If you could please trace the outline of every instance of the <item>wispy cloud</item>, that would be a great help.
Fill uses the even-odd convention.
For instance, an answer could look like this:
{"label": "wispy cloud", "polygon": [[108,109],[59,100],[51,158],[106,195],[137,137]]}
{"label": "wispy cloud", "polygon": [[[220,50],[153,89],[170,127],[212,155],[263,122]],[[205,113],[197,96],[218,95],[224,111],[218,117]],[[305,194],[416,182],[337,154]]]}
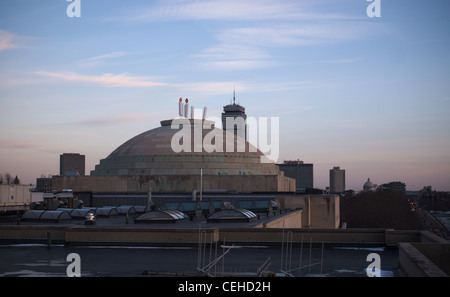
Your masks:
{"label": "wispy cloud", "polygon": [[294,17],[295,13],[299,9],[293,9],[299,5],[292,1],[280,1],[258,0],[246,0],[248,1],[232,0],[225,1],[217,0],[208,0],[182,1],[161,1],[145,9],[141,9],[139,13],[135,13],[131,19],[142,21],[165,21],[201,19],[206,20],[244,20],[267,19],[272,19],[289,16]]}
{"label": "wispy cloud", "polygon": [[[298,89],[322,87],[326,84],[322,81],[296,81],[263,83],[247,81],[216,80],[206,81],[208,80],[185,82],[175,81],[177,78],[171,78],[171,81],[166,81],[153,77],[123,74],[84,75],[79,73],[60,71],[61,72],[40,71],[31,73],[36,77],[25,76],[30,73],[21,74],[21,78],[14,78],[10,80],[5,80],[5,84],[13,84],[15,87],[20,86],[42,84],[49,83],[48,78],[58,81],[64,81],[82,86],[91,85],[109,88],[133,88],[156,87],[166,87],[174,91],[191,94],[204,95],[219,95],[230,94],[234,87],[241,92],[272,92]],[[84,122],[92,124],[99,124],[106,123],[110,120],[101,119]],[[129,119],[139,119],[139,114],[129,115]],[[111,119],[111,121],[122,120],[126,120],[126,117]],[[0,74],[0,88],[4,85]],[[241,63],[250,63],[254,61],[250,59]],[[236,63],[230,60],[223,63]],[[258,59],[253,62],[259,63]],[[224,65],[216,67],[226,67]],[[211,63],[221,63],[215,62],[211,61]],[[241,65],[234,67],[241,67]]]}
{"label": "wispy cloud", "polygon": [[190,93],[208,95],[214,95],[231,94],[234,85],[237,89],[241,90],[245,90],[249,87],[244,83],[236,83],[232,81],[218,81],[208,82],[206,81],[204,82],[181,83],[174,85],[178,89],[182,90],[183,92]]}
{"label": "wispy cloud", "polygon": [[283,111],[282,114],[290,114],[301,113],[309,111],[316,109],[317,109],[317,106],[302,106],[304,107],[300,107],[287,110]]}
{"label": "wispy cloud", "polygon": [[[215,35],[218,43],[204,50],[199,54],[194,56],[203,60],[201,64],[206,68],[225,70],[255,69],[272,67],[278,65],[283,58],[273,54],[273,49],[294,47],[309,46],[320,44],[336,43],[360,38],[366,35],[365,29],[355,24],[338,22],[331,24],[299,24],[295,26],[285,24],[268,26],[225,29]],[[349,59],[345,60],[334,60],[333,63],[343,63],[356,62],[358,59]]]}
{"label": "wispy cloud", "polygon": [[[275,50],[281,48],[312,46],[320,44],[328,44],[344,42],[363,38],[375,31],[372,24],[349,21],[332,21],[334,22],[314,23],[285,23],[246,27],[229,28],[223,29],[216,33],[217,44],[205,49],[195,57],[203,59],[201,64],[212,69],[229,70],[254,69],[272,67],[278,65],[283,58],[274,54]],[[357,60],[341,60],[336,62],[345,63],[354,62]]]}
{"label": "wispy cloud", "polygon": [[19,47],[14,41],[16,37],[15,35],[6,31],[0,29],[0,53],[5,50],[10,49],[18,48]]}
{"label": "wispy cloud", "polygon": [[115,51],[117,52],[113,52],[95,56],[83,59],[79,61],[79,64],[84,65],[92,66],[93,65],[97,65],[114,58],[118,58],[130,55],[130,53],[129,52],[121,51]]}
{"label": "wispy cloud", "polygon": [[10,138],[0,138],[0,148],[5,149],[15,149],[13,150],[20,149],[34,149],[38,148],[38,146],[32,143]]}
{"label": "wispy cloud", "polygon": [[367,36],[371,28],[373,29],[372,25],[368,23],[361,24],[358,22],[345,21],[347,22],[339,22],[280,24],[267,26],[249,27],[242,27],[222,30],[216,37],[221,43],[263,47],[267,48],[311,45],[351,40]]}
{"label": "wispy cloud", "polygon": [[68,123],[71,124],[75,124],[79,125],[79,124],[91,126],[108,126],[121,125],[138,122],[148,119],[156,115],[150,115],[146,113],[133,113],[129,114],[122,114],[114,115],[106,117],[101,117],[94,119],[89,120],[85,120],[74,123]]}
{"label": "wispy cloud", "polygon": [[125,18],[128,20],[153,22],[170,21],[191,20],[242,20],[246,21],[263,20],[297,20],[301,19],[305,20],[318,19],[341,19],[356,18],[351,16],[335,13],[318,13],[312,10],[312,1],[286,0],[282,1],[262,0],[248,0],[244,1],[238,0],[196,0],[192,1],[178,0],[173,1],[160,1],[145,8],[141,8],[137,11],[133,11]]}
{"label": "wispy cloud", "polygon": [[219,70],[237,70],[254,69],[267,68],[275,63],[273,61],[265,60],[259,60],[253,59],[249,60],[241,59],[233,59],[227,60],[223,59],[218,61],[212,61],[206,62],[202,64],[204,68]]}
{"label": "wispy cloud", "polygon": [[206,49],[201,53],[194,56],[203,60],[201,64],[204,68],[210,69],[231,70],[256,69],[269,67],[274,64],[267,51],[261,48],[246,45],[223,43]]}
{"label": "wispy cloud", "polygon": [[327,64],[325,63],[338,64],[343,64],[360,62],[361,61],[365,59],[361,57],[356,57],[354,58],[339,59],[325,60],[316,61],[313,63],[318,63],[323,64],[321,63]]}
{"label": "wispy cloud", "polygon": [[[319,1],[282,0],[278,1],[266,0],[224,0],[173,0],[154,2],[144,7],[126,12],[114,20],[153,22],[201,21],[218,22],[214,34],[217,41],[194,56],[203,68],[215,70],[237,70],[269,68],[278,65],[282,57],[274,56],[272,49],[283,47],[291,47],[306,46],[351,40],[359,38],[377,30],[369,30],[371,25],[365,17],[332,11],[328,9],[324,11],[323,7],[329,5]],[[220,21],[227,21],[225,26]]]}
{"label": "wispy cloud", "polygon": [[234,87],[239,93],[257,92],[256,93],[262,92],[262,93],[286,91],[287,90],[305,89],[314,88],[322,88],[330,85],[328,81],[302,81],[280,82],[258,83],[246,81],[234,82],[236,81],[217,81],[215,82],[198,82],[173,84],[173,86],[183,92],[208,95],[231,95]]}
{"label": "wispy cloud", "polygon": [[163,86],[168,84],[156,81],[154,77],[140,76],[133,76],[126,73],[118,74],[114,74],[108,73],[100,75],[85,75],[72,72],[58,72],[38,71],[37,74],[48,77],[56,79],[61,80],[72,82],[87,83],[91,83],[99,85],[105,87],[148,87]]}

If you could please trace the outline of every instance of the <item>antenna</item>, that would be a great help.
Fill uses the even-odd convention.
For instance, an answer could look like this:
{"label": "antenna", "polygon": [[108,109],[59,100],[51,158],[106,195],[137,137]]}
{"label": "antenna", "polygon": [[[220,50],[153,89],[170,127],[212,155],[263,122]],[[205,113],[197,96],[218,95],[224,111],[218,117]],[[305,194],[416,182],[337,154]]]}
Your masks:
{"label": "antenna", "polygon": [[235,86],[233,86],[233,105],[235,105]]}

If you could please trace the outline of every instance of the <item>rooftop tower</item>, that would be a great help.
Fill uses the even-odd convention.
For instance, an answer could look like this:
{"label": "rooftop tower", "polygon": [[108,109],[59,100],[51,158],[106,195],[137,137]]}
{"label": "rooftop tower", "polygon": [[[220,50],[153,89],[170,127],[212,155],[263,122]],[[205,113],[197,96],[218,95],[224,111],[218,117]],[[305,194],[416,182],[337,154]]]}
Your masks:
{"label": "rooftop tower", "polygon": [[233,102],[228,105],[224,106],[224,111],[222,114],[222,129],[227,131],[232,132],[237,136],[239,136],[247,140],[247,126],[246,121],[247,117],[245,111],[245,107],[238,104],[236,104],[236,100],[235,91],[233,91]]}

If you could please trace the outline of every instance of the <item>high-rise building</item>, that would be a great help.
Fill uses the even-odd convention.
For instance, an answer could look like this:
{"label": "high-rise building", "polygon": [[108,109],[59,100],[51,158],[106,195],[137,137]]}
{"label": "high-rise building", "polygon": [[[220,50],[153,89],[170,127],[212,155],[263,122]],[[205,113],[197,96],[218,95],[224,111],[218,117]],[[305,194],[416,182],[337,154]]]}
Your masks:
{"label": "high-rise building", "polygon": [[85,155],[81,155],[78,153],[63,153],[60,157],[60,174],[61,176],[68,175],[79,175],[84,176],[85,174]]}
{"label": "high-rise building", "polygon": [[[228,105],[224,106],[224,111],[222,114],[222,129],[230,132],[234,131],[234,134],[240,136],[245,139],[247,139],[246,122],[247,116],[246,118],[245,107],[235,103],[235,92],[233,92],[233,103]],[[227,120],[229,125],[233,125],[234,127],[232,131],[228,131],[231,130],[227,128]]]}
{"label": "high-rise building", "polygon": [[277,164],[282,172],[283,171],[285,176],[296,179],[296,192],[304,192],[308,188],[314,188],[313,183],[313,164],[306,164],[302,161],[285,161],[281,164]]}
{"label": "high-rise building", "polygon": [[330,193],[341,193],[345,192],[345,170],[341,169],[339,168],[341,167],[335,167],[332,169],[330,169]]}

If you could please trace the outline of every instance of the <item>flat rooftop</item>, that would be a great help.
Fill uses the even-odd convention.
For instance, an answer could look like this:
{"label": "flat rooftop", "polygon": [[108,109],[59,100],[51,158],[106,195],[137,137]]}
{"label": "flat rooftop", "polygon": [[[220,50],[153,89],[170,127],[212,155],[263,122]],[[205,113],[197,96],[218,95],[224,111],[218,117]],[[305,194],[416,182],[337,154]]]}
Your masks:
{"label": "flat rooftop", "polygon": [[142,229],[147,228],[168,228],[172,229],[177,228],[185,228],[189,229],[202,227],[200,228],[257,228],[272,221],[281,219],[285,216],[302,210],[297,210],[276,212],[273,216],[269,217],[265,214],[259,213],[255,213],[258,217],[254,221],[244,222],[240,221],[234,222],[209,222],[205,217],[189,219],[189,218],[178,220],[175,222],[157,222],[135,223],[135,218],[141,214],[131,214],[127,217],[126,215],[120,215],[108,217],[104,217],[96,216],[95,221],[95,225],[86,225],[84,219],[63,220],[59,222],[37,221],[20,221],[19,223],[17,217],[11,217],[7,220],[0,221],[0,226],[4,225],[8,226],[56,226],[67,227],[71,226],[102,227],[118,227]]}
{"label": "flat rooftop", "polygon": [[18,225],[16,219],[0,222],[0,276],[65,276],[67,265],[65,258],[71,252],[79,253],[82,258],[82,276],[138,276],[144,273],[151,275],[198,275],[198,255],[202,254],[203,267],[229,248],[225,263],[216,276],[254,276],[257,267],[271,258],[271,270],[281,277],[287,269],[293,276],[341,276],[366,277],[367,257],[371,252],[381,255],[381,276],[403,276],[432,271],[433,275],[444,275],[450,271],[447,262],[450,243],[427,231],[379,229],[316,229],[294,228],[263,228],[264,220],[281,219],[295,210],[278,215],[249,222],[225,223],[207,222],[206,218],[181,220],[174,223],[159,223],[135,224],[132,216],[122,215],[108,218],[98,217],[95,225],[85,225],[84,220],[75,219],[58,223],[40,222],[22,222]]}
{"label": "flat rooftop", "polygon": [[[81,276],[100,277],[106,276],[119,277],[137,277],[146,275],[155,276],[173,276],[177,275],[194,276],[199,275],[197,270],[199,250],[196,246],[187,247],[173,246],[155,246],[151,247],[135,246],[74,246],[54,245],[49,249],[43,244],[10,244],[0,246],[0,276],[38,276],[65,277],[68,263],[65,259],[69,253],[76,253],[80,255],[81,261]],[[393,277],[402,276],[398,261],[398,250],[381,247],[360,248],[350,247],[324,247],[323,252],[321,246],[313,245],[310,250],[310,245],[305,243],[302,250],[298,244],[292,247],[292,256],[287,258],[282,256],[282,250],[280,246],[255,245],[235,245],[224,258],[224,263],[220,262],[209,271],[215,276],[255,276],[257,269],[270,257],[271,262],[268,270],[273,272],[280,276],[285,276],[279,270],[292,270],[293,276],[354,277],[366,277],[366,270],[368,263],[365,259],[369,253],[375,252],[380,254],[382,263],[381,275],[385,277]],[[203,251],[205,261],[200,264],[204,266],[231,246],[218,244],[217,248],[213,245],[211,250],[208,245]]]}

